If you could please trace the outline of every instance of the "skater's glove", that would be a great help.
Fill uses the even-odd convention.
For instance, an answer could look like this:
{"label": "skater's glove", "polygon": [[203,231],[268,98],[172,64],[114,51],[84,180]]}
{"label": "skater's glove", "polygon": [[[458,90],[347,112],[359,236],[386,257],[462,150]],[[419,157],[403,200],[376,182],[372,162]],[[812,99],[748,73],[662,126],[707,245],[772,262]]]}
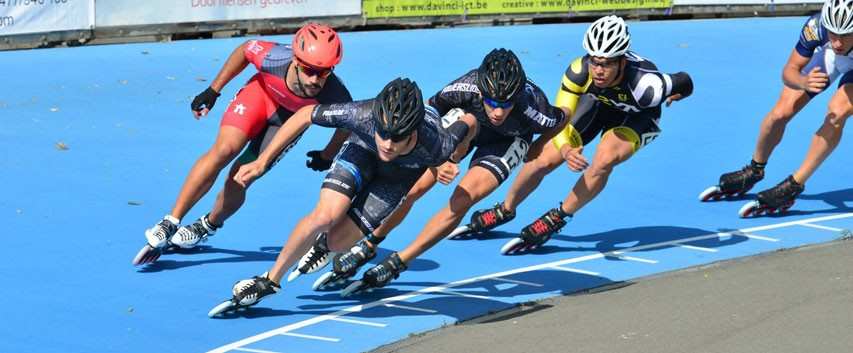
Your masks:
{"label": "skater's glove", "polygon": [[207,89],[198,95],[194,98],[191,104],[191,108],[196,118],[207,115],[207,114],[213,107],[217,99],[220,95],[220,93],[216,92],[213,88],[209,87]]}
{"label": "skater's glove", "polygon": [[307,152],[306,156],[309,158],[306,162],[306,166],[311,169],[315,171],[323,171],[328,170],[331,166],[333,162],[332,160],[324,158],[321,151],[317,150]]}

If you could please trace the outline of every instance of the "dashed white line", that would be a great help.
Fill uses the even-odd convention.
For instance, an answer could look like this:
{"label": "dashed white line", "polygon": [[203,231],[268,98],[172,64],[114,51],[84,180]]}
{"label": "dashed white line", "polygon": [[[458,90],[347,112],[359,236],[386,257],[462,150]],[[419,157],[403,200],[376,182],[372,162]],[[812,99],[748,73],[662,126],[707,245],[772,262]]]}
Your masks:
{"label": "dashed white line", "polygon": [[[293,330],[313,325],[337,317],[379,306],[393,307],[429,313],[437,313],[437,311],[404,306],[390,303],[404,301],[429,293],[439,292],[445,289],[496,278],[510,276],[521,273],[552,268],[563,265],[599,259],[605,256],[601,253],[588,255],[494,273],[461,280],[437,286],[430,287],[369,303],[346,308],[334,313],[321,315],[305,320],[287,325],[252,336],[212,349],[208,353],[222,353],[278,335],[288,333]],[[712,239],[727,235],[737,235],[746,236],[752,239],[771,241],[779,241],[775,239],[753,235],[748,233],[766,230],[782,228],[807,223],[813,223],[853,217],[853,213],[839,214],[742,229],[731,232],[722,232],[634,247],[623,251],[636,251]],[[578,272],[572,268],[572,272]]]}
{"label": "dashed white line", "polygon": [[588,275],[593,276],[599,276],[600,274],[601,273],[583,270],[567,267],[562,266],[558,266],[554,265],[556,266],[550,266],[549,268],[555,269],[563,271],[576,273]]}
{"label": "dashed white line", "polygon": [[605,256],[614,257],[623,260],[632,261],[651,264],[656,264],[659,262],[656,260],[654,260],[636,257],[624,255],[620,253],[606,253]]}
{"label": "dashed white line", "polygon": [[751,239],[767,241],[772,242],[777,242],[780,240],[779,239],[756,235],[755,234],[751,234],[744,232],[734,231],[736,232],[722,232],[718,234],[721,236],[726,236],[724,235],[735,236],[739,236],[746,237]]}
{"label": "dashed white line", "polygon": [[494,280],[500,281],[517,284],[530,286],[537,287],[542,287],[545,285],[537,283],[536,283],[517,280],[509,279],[501,277],[495,277]]}
{"label": "dashed white line", "polygon": [[383,323],[378,323],[367,321],[358,320],[340,317],[336,317],[331,319],[330,320],[348,323],[369,326],[385,328],[388,325]]}
{"label": "dashed white line", "polygon": [[445,290],[440,290],[441,293],[444,293],[459,296],[472,298],[486,300],[491,300],[491,298],[489,297],[471,294],[460,292],[452,291],[444,289]]}
{"label": "dashed white line", "polygon": [[295,337],[309,339],[324,341],[331,342],[338,342],[341,340],[337,338],[333,338],[318,336],[301,334],[297,333],[289,332],[284,332],[279,334],[289,336]]}
{"label": "dashed white line", "polygon": [[237,347],[239,348],[235,348],[235,350],[247,352],[258,353],[278,353],[280,352],[266,350],[256,349],[247,348],[243,347]]}
{"label": "dashed white line", "polygon": [[387,307],[388,307],[401,309],[420,312],[433,314],[438,312],[434,310],[415,307],[397,304],[387,303],[383,305]]}
{"label": "dashed white line", "polygon": [[808,223],[800,223],[797,225],[808,227],[825,230],[837,232],[839,232],[843,231],[843,229],[826,226],[816,224]]}
{"label": "dashed white line", "polygon": [[700,251],[707,252],[716,252],[719,250],[712,248],[702,247],[684,244],[679,244],[675,246],[687,249]]}

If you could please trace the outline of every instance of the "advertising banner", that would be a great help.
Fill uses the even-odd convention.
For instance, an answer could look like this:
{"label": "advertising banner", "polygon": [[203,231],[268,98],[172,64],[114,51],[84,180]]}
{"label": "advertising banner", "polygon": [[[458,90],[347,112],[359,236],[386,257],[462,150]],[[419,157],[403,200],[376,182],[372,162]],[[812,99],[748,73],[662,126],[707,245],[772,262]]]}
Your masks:
{"label": "advertising banner", "polygon": [[242,20],[277,18],[316,17],[348,15],[357,15],[361,13],[361,0],[143,0],[98,0],[96,4],[96,26],[102,27],[196,22]]}
{"label": "advertising banner", "polygon": [[672,0],[363,0],[363,11],[368,18],[408,17],[417,16],[475,15],[513,14],[520,13],[558,13],[646,8],[667,8],[672,6]]}
{"label": "advertising banner", "polygon": [[0,35],[6,35],[89,29],[93,26],[93,18],[94,0],[0,0]]}

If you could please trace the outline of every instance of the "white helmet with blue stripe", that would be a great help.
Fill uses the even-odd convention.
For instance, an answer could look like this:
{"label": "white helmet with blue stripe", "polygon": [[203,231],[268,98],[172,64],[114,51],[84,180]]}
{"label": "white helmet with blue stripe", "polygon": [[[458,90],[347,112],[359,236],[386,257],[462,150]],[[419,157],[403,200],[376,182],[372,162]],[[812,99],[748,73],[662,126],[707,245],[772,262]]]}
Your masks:
{"label": "white helmet with blue stripe", "polygon": [[822,8],[821,19],[822,25],[829,31],[838,35],[844,35],[853,32],[853,0],[827,0]]}

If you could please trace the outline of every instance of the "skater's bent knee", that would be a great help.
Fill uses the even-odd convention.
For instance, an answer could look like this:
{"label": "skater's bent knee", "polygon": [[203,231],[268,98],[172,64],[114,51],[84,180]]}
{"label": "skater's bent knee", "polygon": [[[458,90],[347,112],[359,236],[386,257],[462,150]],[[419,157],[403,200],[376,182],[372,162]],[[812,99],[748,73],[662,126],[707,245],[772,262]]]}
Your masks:
{"label": "skater's bent knee", "polygon": [[792,119],[795,114],[793,107],[783,106],[775,106],[771,111],[767,118],[771,123],[778,124],[786,124]]}

